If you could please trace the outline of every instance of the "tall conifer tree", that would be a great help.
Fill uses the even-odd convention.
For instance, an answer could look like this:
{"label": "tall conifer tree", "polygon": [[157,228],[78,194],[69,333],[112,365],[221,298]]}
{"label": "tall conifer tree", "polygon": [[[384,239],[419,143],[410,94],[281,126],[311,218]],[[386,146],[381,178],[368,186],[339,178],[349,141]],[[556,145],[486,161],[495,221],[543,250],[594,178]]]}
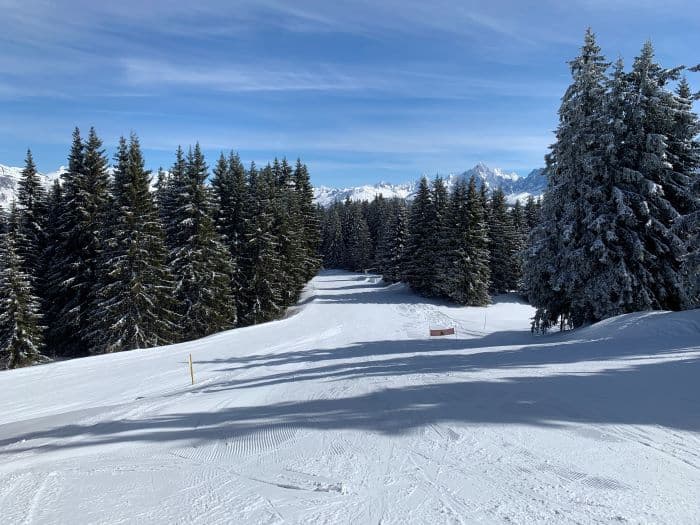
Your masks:
{"label": "tall conifer tree", "polygon": [[100,273],[102,280],[97,286],[91,334],[91,347],[98,352],[110,352],[168,344],[176,341],[177,327],[172,298],[173,284],[165,266],[166,252],[162,227],[149,189],[150,177],[145,168],[138,138],[132,133],[126,152],[123,139],[118,153],[112,192],[115,212],[108,230],[108,238],[104,239]]}
{"label": "tall conifer tree", "polygon": [[210,208],[210,199],[204,182],[207,177],[207,166],[199,145],[189,151],[182,176],[174,177],[173,183],[181,185],[175,187],[175,197],[172,228],[173,246],[170,252],[170,265],[175,281],[175,297],[180,306],[182,335],[188,339],[198,338],[234,326],[236,319],[235,304],[231,289],[232,265],[229,252],[223,244],[216,229]]}
{"label": "tall conifer tree", "polygon": [[42,354],[43,342],[39,300],[34,293],[31,276],[24,271],[25,265],[18,252],[17,247],[22,240],[21,221],[21,213],[12,202],[8,230],[0,236],[0,368],[13,368],[30,365],[46,361],[46,357]]}

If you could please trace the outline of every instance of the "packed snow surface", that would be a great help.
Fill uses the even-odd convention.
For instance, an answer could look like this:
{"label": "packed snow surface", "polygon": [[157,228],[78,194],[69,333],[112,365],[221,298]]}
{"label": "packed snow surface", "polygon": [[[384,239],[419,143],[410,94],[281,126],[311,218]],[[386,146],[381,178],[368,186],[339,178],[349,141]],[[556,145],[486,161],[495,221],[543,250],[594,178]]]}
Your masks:
{"label": "packed snow surface", "polygon": [[[425,301],[400,285],[384,286],[377,277],[328,271],[315,278],[292,316],[277,322],[227,332],[189,343],[82,359],[0,373],[3,409],[0,413],[0,515],[3,523],[505,523],[698,523],[700,501],[700,312],[628,314],[570,333],[533,337],[528,328],[533,309],[510,296],[500,296],[489,308],[463,308]],[[455,326],[456,336],[430,339],[428,329]],[[195,386],[189,385],[188,354],[194,358]]]}

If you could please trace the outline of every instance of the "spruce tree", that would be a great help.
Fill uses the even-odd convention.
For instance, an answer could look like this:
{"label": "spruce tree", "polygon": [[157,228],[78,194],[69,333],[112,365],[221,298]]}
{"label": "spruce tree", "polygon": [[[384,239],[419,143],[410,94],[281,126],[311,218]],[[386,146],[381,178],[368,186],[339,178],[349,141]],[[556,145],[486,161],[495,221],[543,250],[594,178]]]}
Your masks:
{"label": "spruce tree", "polygon": [[56,242],[49,280],[50,286],[51,322],[49,336],[50,348],[60,355],[69,356],[86,355],[91,349],[86,337],[91,330],[88,312],[94,301],[99,250],[101,245],[99,225],[105,222],[108,200],[108,185],[107,162],[100,140],[92,127],[85,143],[81,140],[79,130],[75,128],[67,172],[62,175],[64,200],[56,231]]}
{"label": "spruce tree", "polygon": [[680,200],[678,209],[683,215],[677,226],[678,233],[685,241],[688,252],[683,263],[683,276],[686,283],[687,295],[685,302],[687,307],[696,307],[700,305],[700,176],[697,172],[700,168],[700,143],[697,138],[700,131],[700,121],[693,111],[694,96],[685,77],[682,77],[676,90],[677,109],[673,121],[673,130],[669,144],[669,156],[676,176],[682,179],[683,187],[688,189]]}
{"label": "spruce tree", "polygon": [[179,229],[177,212],[179,204],[184,196],[181,193],[186,186],[186,164],[185,155],[181,146],[177,147],[175,161],[171,168],[168,176],[164,178],[162,185],[159,183],[156,194],[158,209],[165,232],[166,238],[166,245],[170,251],[177,247],[177,237]]}
{"label": "spruce tree", "polygon": [[454,296],[453,300],[463,299],[464,304],[477,305],[486,305],[490,300],[488,292],[490,281],[490,261],[488,227],[485,208],[481,197],[477,189],[475,177],[470,178],[467,194],[466,208],[468,212],[467,232],[465,240],[466,255],[463,259],[463,267],[462,274],[468,280],[466,285],[462,285],[463,294],[459,296]]}
{"label": "spruce tree", "polygon": [[328,268],[341,268],[345,259],[344,250],[345,242],[343,236],[343,227],[341,217],[341,211],[342,203],[334,203],[327,211],[324,216],[323,231],[323,242],[322,249],[324,266]]}
{"label": "spruce tree", "polygon": [[319,254],[320,242],[320,224],[317,210],[313,202],[313,188],[311,184],[307,166],[297,159],[293,176],[295,184],[294,189],[297,194],[296,199],[301,227],[301,237],[298,241],[301,245],[301,254],[300,267],[303,283],[314,277],[318,271],[321,263]]}
{"label": "spruce tree", "polygon": [[244,295],[245,310],[241,314],[241,324],[250,325],[271,320],[277,317],[282,312],[282,299],[275,277],[280,268],[277,239],[273,233],[274,220],[273,209],[274,188],[270,170],[265,173],[257,170],[253,162],[248,172],[248,190],[246,210],[243,262],[243,275],[246,285]]}
{"label": "spruce tree", "polygon": [[169,262],[175,281],[174,296],[180,307],[182,336],[188,339],[202,337],[234,326],[236,319],[235,304],[231,289],[232,265],[230,255],[216,230],[210,207],[210,198],[204,182],[207,177],[207,166],[198,142],[194,149],[189,151],[184,168],[184,174],[174,177],[173,182],[180,185],[174,188],[175,199],[171,226],[173,247],[170,251]]}
{"label": "spruce tree", "polygon": [[540,223],[531,234],[530,247],[525,258],[524,288],[531,302],[538,308],[533,325],[535,329],[545,330],[558,321],[570,325],[572,314],[571,295],[566,289],[579,287],[586,277],[577,258],[585,255],[580,248],[580,239],[584,233],[583,218],[589,211],[582,192],[581,181],[590,180],[600,173],[603,166],[601,139],[605,116],[604,107],[606,92],[605,72],[609,64],[602,55],[593,33],[588,29],[580,56],[570,62],[573,81],[563,97],[559,112],[560,123],[556,133],[557,140],[547,158],[548,186],[543,201]]}
{"label": "spruce tree", "polygon": [[215,210],[215,218],[217,229],[224,243],[228,248],[232,263],[232,276],[231,287],[235,298],[237,311],[243,312],[245,308],[244,301],[244,285],[243,266],[246,212],[245,208],[247,190],[245,176],[245,170],[237,154],[231,152],[226,158],[222,153],[213,171],[212,188],[216,199]]}
{"label": "spruce tree", "polygon": [[408,211],[404,200],[398,199],[393,199],[389,208],[390,214],[383,227],[378,247],[378,253],[377,257],[379,270],[382,274],[383,279],[388,282],[392,283],[400,281],[403,275],[405,251],[408,240]]}
{"label": "spruce tree", "polygon": [[24,168],[21,173],[18,183],[17,204],[21,211],[20,232],[20,241],[16,247],[18,255],[23,262],[23,271],[33,279],[33,284],[36,291],[41,293],[44,285],[42,277],[45,269],[43,258],[43,253],[46,247],[46,192],[38,174],[33,160],[32,153],[28,149]]}
{"label": "spruce tree", "polygon": [[360,203],[351,203],[347,218],[348,222],[347,233],[345,240],[346,258],[347,269],[354,271],[363,271],[368,268],[370,262],[371,252],[371,240],[369,228]]}
{"label": "spruce tree", "polygon": [[499,188],[492,192],[490,204],[489,219],[489,242],[491,289],[494,294],[503,293],[515,289],[518,283],[519,264],[518,257],[518,238],[513,221],[513,217],[508,211],[503,190]]}
{"label": "spruce tree", "polygon": [[409,233],[406,252],[405,279],[411,288],[423,295],[429,295],[432,291],[435,274],[433,253],[435,246],[434,211],[431,192],[427,180],[424,176],[420,182],[415,198],[411,206],[409,224]]}
{"label": "spruce tree", "polygon": [[438,270],[441,276],[442,295],[455,302],[474,306],[482,306],[489,303],[489,258],[487,229],[482,202],[477,190],[474,177],[471,177],[468,187],[465,179],[460,179],[455,183],[450,199],[450,206],[445,228],[446,234],[441,249],[444,255]]}
{"label": "spruce tree", "polygon": [[688,144],[690,130],[684,126],[677,127],[677,117],[682,107],[677,96],[667,88],[668,83],[678,78],[679,68],[665,69],[655,62],[652,43],[646,42],[634,63],[628,79],[632,94],[625,121],[627,129],[627,154],[623,161],[623,175],[628,205],[636,223],[635,234],[637,240],[628,253],[633,275],[634,300],[625,306],[623,310],[656,309],[680,309],[687,301],[685,283],[682,277],[682,264],[687,252],[684,240],[676,230],[675,225],[680,222],[684,213],[690,213],[697,202],[693,197],[693,168],[681,160],[684,144]]}
{"label": "spruce tree", "polygon": [[513,267],[512,271],[514,276],[515,288],[521,289],[522,281],[522,260],[524,251],[527,244],[527,238],[529,234],[529,229],[525,212],[519,200],[516,201],[510,211],[511,221],[513,225],[515,239],[513,261]]}
{"label": "spruce tree", "polygon": [[533,232],[526,265],[525,284],[537,309],[534,328],[543,330],[557,322],[574,327],[623,313],[649,309],[678,309],[689,303],[686,273],[689,231],[684,227],[697,202],[693,196],[695,133],[692,116],[680,117],[689,106],[680,95],[669,90],[669,83],[678,78],[679,68],[664,69],[655,62],[652,45],[646,42],[630,73],[625,73],[621,60],[617,62],[609,79],[603,77],[606,64],[589,32],[581,57],[572,62],[573,82],[562,103],[557,139],[548,160],[549,183],[542,207],[542,222]]}
{"label": "spruce tree", "polygon": [[533,229],[535,228],[539,221],[539,204],[531,194],[528,198],[524,207],[524,212],[527,231],[526,238]]}
{"label": "spruce tree", "polygon": [[149,188],[150,180],[149,173],[145,168],[138,138],[132,133],[127,150],[123,137],[117,155],[112,191],[114,212],[104,241],[100,261],[100,275],[101,279],[96,288],[96,299],[91,313],[92,317],[91,347],[94,352],[111,352],[169,344],[176,341],[177,327],[172,296],[173,285],[165,265],[166,255],[163,230]]}
{"label": "spruce tree", "polygon": [[281,162],[275,159],[272,168],[273,179],[272,184],[274,191],[272,203],[273,217],[273,233],[277,240],[277,247],[280,259],[280,270],[275,276],[284,307],[294,304],[305,281],[302,265],[304,257],[303,226],[299,212],[299,204],[292,169],[285,158]]}
{"label": "spruce tree", "polygon": [[7,231],[1,235],[0,256],[0,368],[10,369],[45,362],[47,358],[42,354],[43,342],[39,300],[34,294],[31,276],[24,271],[25,265],[20,256],[17,248],[20,243],[22,235],[20,225],[22,212],[17,210],[14,201],[11,206],[10,224]]}

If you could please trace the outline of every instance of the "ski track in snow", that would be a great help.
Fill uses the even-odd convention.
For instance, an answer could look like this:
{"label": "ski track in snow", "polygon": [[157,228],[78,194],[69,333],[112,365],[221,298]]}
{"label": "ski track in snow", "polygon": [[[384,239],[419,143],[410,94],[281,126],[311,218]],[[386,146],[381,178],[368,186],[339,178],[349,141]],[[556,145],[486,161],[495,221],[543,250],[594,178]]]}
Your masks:
{"label": "ski track in snow", "polygon": [[[528,330],[532,309],[512,296],[500,296],[488,308],[463,308],[418,298],[402,285],[385,286],[377,276],[325,271],[311,282],[298,306],[283,320],[168,347],[87,358],[0,373],[0,389],[10,405],[0,416],[0,515],[3,523],[348,523],[699,523],[700,515],[700,312],[630,314],[567,334],[532,336]],[[456,327],[456,336],[428,338],[429,328]],[[193,354],[196,384],[189,385],[188,354]]]}

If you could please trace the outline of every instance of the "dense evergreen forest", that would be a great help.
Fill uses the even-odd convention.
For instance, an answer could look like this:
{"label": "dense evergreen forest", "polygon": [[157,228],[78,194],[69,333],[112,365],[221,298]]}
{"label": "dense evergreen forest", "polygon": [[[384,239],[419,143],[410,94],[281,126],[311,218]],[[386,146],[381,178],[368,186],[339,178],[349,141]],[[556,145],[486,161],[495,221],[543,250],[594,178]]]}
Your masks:
{"label": "dense evergreen forest", "polygon": [[42,185],[30,151],[21,175],[16,202],[0,217],[2,230],[0,288],[0,368],[13,368],[49,360],[163,345],[198,338],[225,329],[259,323],[279,317],[288,306],[295,303],[304,284],[318,271],[319,224],[307,167],[298,160],[294,168],[282,159],[259,169],[253,164],[246,170],[236,154],[220,155],[208,185],[208,167],[198,144],[186,153],[178,147],[171,170],[158,170],[153,190],[137,136],[120,140],[111,171],[102,143],[93,128],[84,140],[76,128],[73,137],[67,170],[48,192]]}
{"label": "dense evergreen forest", "polygon": [[406,281],[416,292],[428,297],[444,298],[461,304],[478,306],[488,304],[490,293],[500,293],[518,288],[521,278],[521,254],[530,232],[538,220],[540,203],[530,197],[523,207],[518,201],[511,207],[507,206],[503,192],[499,189],[490,193],[474,179],[456,181],[449,194],[442,178],[436,177],[430,184],[426,178],[421,179],[414,201],[409,204],[399,198],[387,200],[380,195],[371,202],[338,202],[324,210],[322,221],[322,251],[324,266],[355,271],[369,270],[381,273],[386,282]]}
{"label": "dense evergreen forest", "polygon": [[540,205],[531,200],[524,206],[507,207],[501,190],[489,192],[473,180],[457,182],[448,196],[443,179],[422,180],[412,204],[399,200],[335,204],[325,211],[322,223],[322,251],[325,265],[355,270],[370,268],[381,273],[388,282],[405,281],[418,293],[470,305],[488,304],[489,294],[519,290],[537,309],[532,330],[545,331],[554,326],[573,328],[628,312],[663,309],[676,310],[697,307],[700,302],[700,169],[700,123],[691,106],[697,98],[682,75],[684,67],[664,68],[655,61],[653,47],[647,41],[628,72],[621,61],[607,62],[589,29],[580,55],[569,63],[573,81],[562,98],[556,140],[545,160],[548,186]]}

